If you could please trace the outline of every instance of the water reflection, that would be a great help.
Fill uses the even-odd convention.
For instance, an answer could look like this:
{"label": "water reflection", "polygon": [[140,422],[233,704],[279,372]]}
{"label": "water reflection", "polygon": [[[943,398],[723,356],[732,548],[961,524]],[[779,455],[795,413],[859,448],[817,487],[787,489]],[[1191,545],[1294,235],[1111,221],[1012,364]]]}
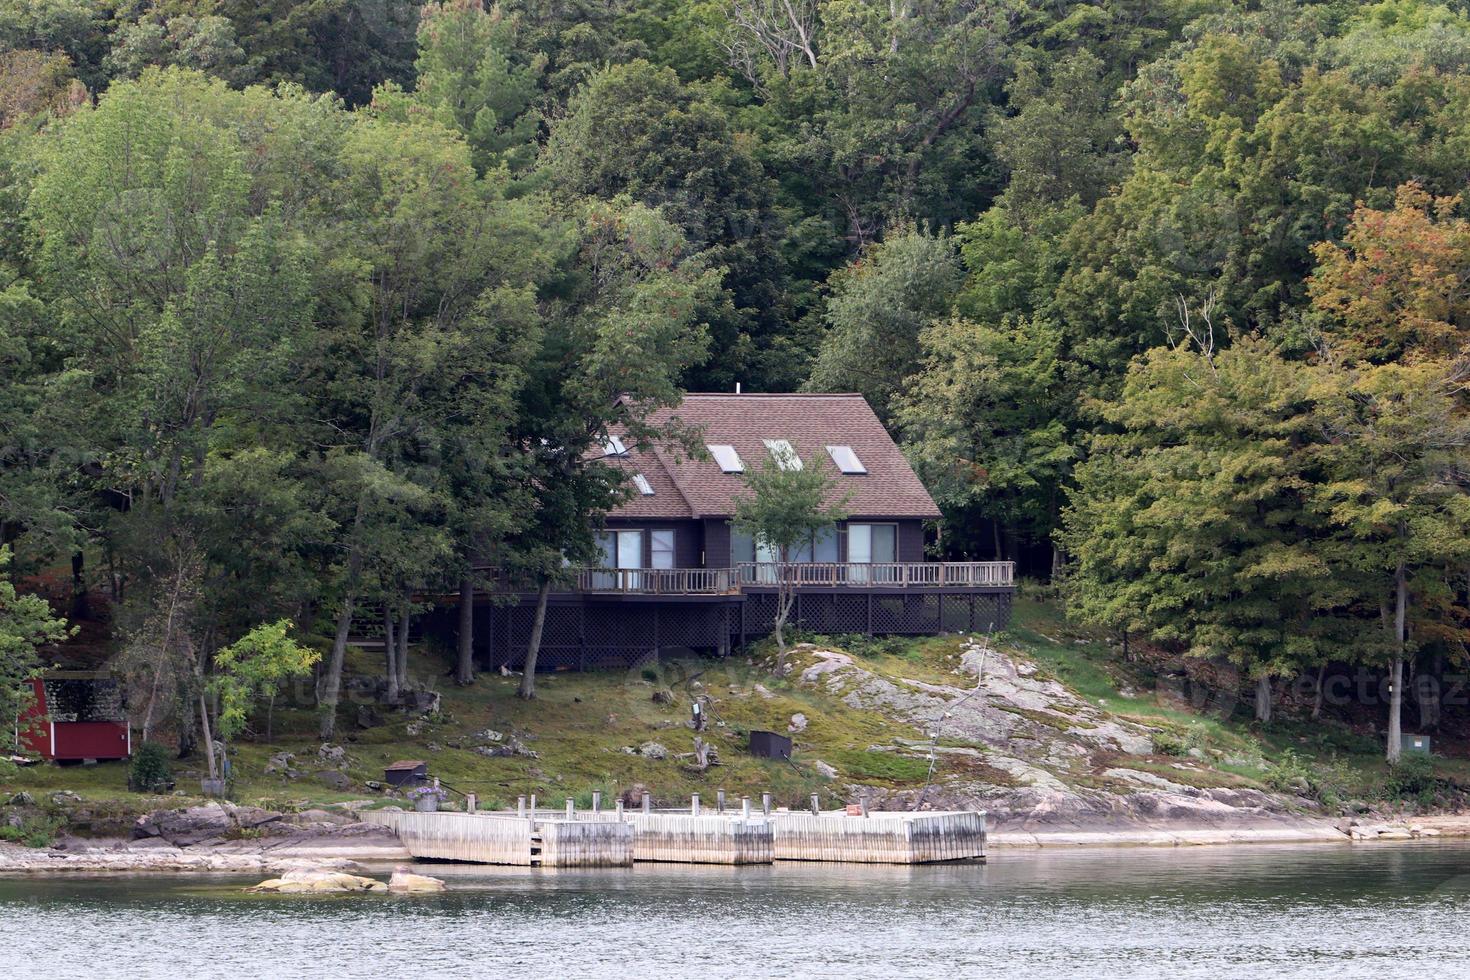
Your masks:
{"label": "water reflection", "polygon": [[70,976],[85,958],[90,976],[168,977],[226,970],[241,976],[362,976],[570,972],[642,976],[1003,976],[1007,978],[1295,976],[1332,972],[1335,978],[1470,975],[1470,954],[1457,940],[1460,915],[1470,906],[1470,844],[1430,843],[1410,845],[996,852],[990,865],[909,868],[797,865],[739,869],[666,866],[590,872],[436,866],[431,872],[449,880],[450,891],[433,896],[256,896],[241,892],[241,879],[128,877],[0,879],[0,976]]}

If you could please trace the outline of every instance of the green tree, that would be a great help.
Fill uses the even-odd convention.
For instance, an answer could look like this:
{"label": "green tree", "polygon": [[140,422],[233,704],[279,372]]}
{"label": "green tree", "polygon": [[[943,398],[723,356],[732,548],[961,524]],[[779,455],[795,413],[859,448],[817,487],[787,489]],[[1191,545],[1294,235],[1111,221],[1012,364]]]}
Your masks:
{"label": "green tree", "polygon": [[909,376],[918,369],[921,356],[920,335],[929,322],[946,314],[961,281],[961,270],[952,239],[908,227],[867,250],[853,264],[832,276],[826,314],[829,329],[805,388],[812,391],[856,391],[862,393],[882,419],[891,416],[891,402]]}
{"label": "green tree", "polygon": [[[0,577],[0,710],[13,719],[26,706],[29,693],[27,682],[38,673],[42,666],[37,656],[38,649],[48,644],[59,643],[69,635],[65,622],[55,617],[46,601],[39,596],[20,594],[7,576]],[[0,573],[4,573],[10,561],[10,549],[0,545]]]}
{"label": "green tree", "polygon": [[775,555],[778,563],[773,575],[777,590],[777,606],[773,621],[773,630],[778,650],[777,671],[784,671],[787,653],[785,630],[800,582],[800,566],[790,566],[794,549],[846,518],[847,497],[840,496],[832,473],[817,460],[806,466],[793,451],[790,459],[769,459],[760,468],[747,473],[744,479],[747,492],[736,500],[733,525]]}
{"label": "green tree", "polygon": [[683,85],[673,71],[640,60],[597,73],[569,102],[566,116],[553,127],[543,162],[553,187],[560,191],[610,200],[622,194],[662,211],[704,255],[707,262],[724,270],[725,295],[715,294],[699,315],[711,328],[710,360],[690,380],[713,390],[728,390],[738,380],[756,388],[788,388],[798,383],[805,358],[802,346],[789,335],[784,320],[784,274],[778,249],[783,232],[781,217],[773,207],[772,185],[745,140],[733,131],[725,110],[694,87]]}
{"label": "green tree", "polygon": [[[473,150],[475,165],[481,173],[504,164],[512,174],[524,174],[535,162],[541,117],[536,108],[546,56],[524,51],[518,43],[519,18],[505,13],[498,5],[487,11],[479,0],[445,0],[426,5],[421,12],[418,36],[419,47],[412,101],[430,110],[440,122],[461,132]],[[374,106],[381,111],[390,107],[398,94],[390,87],[374,94]]]}
{"label": "green tree", "polygon": [[683,399],[679,379],[706,355],[709,334],[696,315],[718,288],[718,276],[671,222],[649,207],[622,201],[587,201],[571,218],[570,249],[564,254],[560,280],[550,286],[555,298],[521,401],[514,440],[533,499],[531,517],[505,547],[503,564],[511,576],[535,582],[538,596],[519,693],[522,698],[534,698],[536,665],[550,589],[570,565],[589,564],[597,555],[594,533],[603,516],[628,492],[629,472],[606,461],[603,448],[615,433],[629,446],[661,446],[685,452],[692,436],[669,411]]}
{"label": "green tree", "polygon": [[259,625],[216,653],[214,660],[214,673],[208,685],[209,692],[217,698],[218,708],[213,734],[226,744],[242,732],[257,701],[262,697],[274,697],[282,683],[292,678],[308,674],[321,658],[320,652],[297,644],[289,635],[294,627],[288,619]]}
{"label": "green tree", "polygon": [[1228,350],[1215,349],[1208,324],[1191,312],[1192,333],[1180,347],[1153,349],[1129,371],[1120,400],[1103,411],[1118,432],[1095,436],[1088,461],[1079,467],[1057,538],[1074,561],[1065,585],[1070,612],[1082,620],[1127,632],[1140,632],[1192,655],[1225,658],[1257,683],[1256,718],[1271,719],[1271,679],[1288,675],[1348,641],[1339,615],[1352,596],[1319,549],[1326,526],[1311,503],[1315,460],[1309,449],[1314,436],[1308,377],[1256,336],[1240,338]]}

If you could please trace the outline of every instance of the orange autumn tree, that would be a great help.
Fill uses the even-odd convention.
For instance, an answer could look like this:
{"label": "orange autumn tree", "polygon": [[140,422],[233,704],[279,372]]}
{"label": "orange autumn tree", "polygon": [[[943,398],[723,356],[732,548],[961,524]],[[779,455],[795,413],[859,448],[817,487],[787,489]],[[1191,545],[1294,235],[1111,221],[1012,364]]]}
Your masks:
{"label": "orange autumn tree", "polygon": [[1314,489],[1315,502],[1336,530],[1324,548],[1345,579],[1358,583],[1361,609],[1382,622],[1381,642],[1370,642],[1364,652],[1385,662],[1390,680],[1386,754],[1391,763],[1399,758],[1405,663],[1427,647],[1463,656],[1470,639],[1470,585],[1465,581],[1470,559],[1470,404],[1466,401],[1470,349],[1470,223],[1458,215],[1459,198],[1435,198],[1413,182],[1400,187],[1391,212],[1358,206],[1343,241],[1315,246],[1318,268],[1307,285],[1322,329],[1320,364],[1314,369],[1313,402],[1322,440],[1317,450],[1322,480]]}

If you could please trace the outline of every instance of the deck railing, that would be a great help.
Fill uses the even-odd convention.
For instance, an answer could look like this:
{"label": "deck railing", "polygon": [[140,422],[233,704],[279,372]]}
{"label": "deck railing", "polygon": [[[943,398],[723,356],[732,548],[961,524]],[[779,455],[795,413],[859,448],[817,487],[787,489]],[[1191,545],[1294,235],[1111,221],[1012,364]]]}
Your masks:
{"label": "deck railing", "polygon": [[802,563],[755,562],[737,564],[737,581],[743,586],[771,586],[790,584],[800,587],[876,587],[885,588],[1000,587],[1012,585],[1014,580],[1014,562],[924,562],[856,563],[824,562]]}
{"label": "deck railing", "polygon": [[577,590],[587,592],[666,595],[721,594],[735,591],[734,570],[703,568],[646,569],[580,568],[576,570]]}
{"label": "deck railing", "polygon": [[[1014,562],[781,563],[777,562],[738,563],[734,568],[679,568],[673,569],[584,567],[571,570],[570,588],[578,592],[641,595],[716,595],[737,593],[743,588],[773,588],[782,584],[813,588],[953,588],[1008,587],[1014,583]],[[491,570],[485,572],[493,591],[534,591],[534,585],[513,583]]]}

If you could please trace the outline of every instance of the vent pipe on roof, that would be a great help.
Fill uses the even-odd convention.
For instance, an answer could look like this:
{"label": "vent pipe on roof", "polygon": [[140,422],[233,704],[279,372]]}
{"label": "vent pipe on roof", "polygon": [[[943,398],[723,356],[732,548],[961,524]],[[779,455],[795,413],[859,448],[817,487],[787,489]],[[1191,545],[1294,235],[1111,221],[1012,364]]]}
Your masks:
{"label": "vent pipe on roof", "polygon": [[737,381],[735,384],[735,391],[736,395],[741,394],[741,383]]}

